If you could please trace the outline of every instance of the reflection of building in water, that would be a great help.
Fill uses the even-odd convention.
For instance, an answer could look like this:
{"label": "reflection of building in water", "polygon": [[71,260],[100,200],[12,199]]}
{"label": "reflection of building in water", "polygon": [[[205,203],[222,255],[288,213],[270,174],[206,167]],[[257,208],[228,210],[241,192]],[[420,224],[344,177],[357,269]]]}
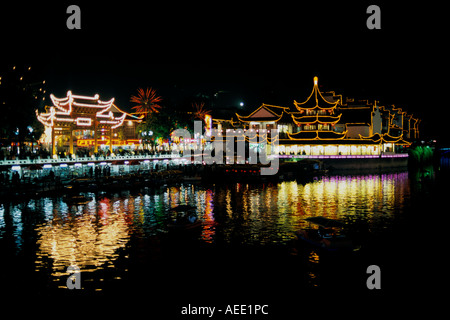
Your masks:
{"label": "reflection of building in water", "polygon": [[201,235],[201,239],[206,242],[211,243],[213,240],[215,233],[214,206],[213,202],[214,192],[210,189],[202,190],[204,189],[198,189],[193,185],[168,188],[166,192],[168,201],[165,205],[170,209],[179,205],[189,205],[193,207],[198,218],[203,222]]}
{"label": "reflection of building in water", "polygon": [[48,258],[52,260],[53,266],[53,276],[58,277],[58,276],[67,275],[66,268],[71,265],[77,265],[83,272],[90,271],[94,271],[106,263],[112,263],[117,259],[118,255],[117,249],[124,247],[129,240],[128,229],[126,214],[120,211],[108,215],[101,213],[105,216],[99,218],[86,212],[61,219],[56,217],[47,223],[40,226],[37,231],[38,235],[37,268],[44,267]]}
{"label": "reflection of building in water", "polygon": [[[357,176],[333,176],[301,185],[294,181],[287,181],[276,184],[253,186],[246,184],[237,184],[207,189],[191,186],[172,187],[154,195],[124,196],[120,199],[104,199],[100,201],[93,201],[82,207],[68,207],[62,203],[49,203],[45,199],[45,220],[37,229],[38,238],[37,265],[38,270],[52,266],[54,276],[66,274],[65,270],[70,265],[77,265],[83,271],[92,271],[115,263],[119,255],[120,249],[125,247],[133,233],[136,238],[146,237],[160,233],[167,225],[168,209],[180,204],[185,204],[193,206],[199,218],[204,222],[199,235],[200,240],[209,243],[217,241],[217,230],[220,230],[220,241],[250,244],[284,243],[295,238],[298,230],[306,226],[305,218],[317,216],[339,219],[349,223],[363,221],[372,227],[381,227],[404,207],[410,196],[407,172],[389,174]],[[20,244],[20,232],[15,237]],[[20,229],[20,222],[18,222],[17,233]],[[5,223],[0,220],[0,226]]]}
{"label": "reflection of building in water", "polygon": [[299,190],[300,198],[305,217],[314,216],[323,216],[331,218],[341,219],[347,216],[364,215],[366,220],[376,219],[379,214],[395,213],[395,207],[401,207],[408,198],[409,194],[408,173],[406,172],[376,175],[354,176],[337,176],[325,177],[320,181],[300,186]]}
{"label": "reflection of building in water", "polygon": [[247,185],[236,185],[215,192],[215,216],[225,220],[221,225],[225,240],[229,242],[235,241],[234,237],[238,234],[242,242],[273,243],[282,242],[295,238],[296,231],[308,225],[303,219],[310,217],[320,216],[347,221],[363,220],[369,224],[374,225],[392,218],[409,198],[408,172],[386,174],[358,176],[337,176],[325,177],[321,180],[299,185],[296,181],[285,181],[274,185],[270,184],[260,188],[251,188]]}

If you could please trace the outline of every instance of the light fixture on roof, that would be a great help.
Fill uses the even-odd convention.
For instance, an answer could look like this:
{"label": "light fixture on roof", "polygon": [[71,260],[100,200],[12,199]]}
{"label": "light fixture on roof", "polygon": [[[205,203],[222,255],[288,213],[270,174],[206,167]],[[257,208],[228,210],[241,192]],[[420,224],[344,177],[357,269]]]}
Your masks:
{"label": "light fixture on roof", "polygon": [[314,78],[314,84],[315,86],[318,85],[318,78],[316,75]]}

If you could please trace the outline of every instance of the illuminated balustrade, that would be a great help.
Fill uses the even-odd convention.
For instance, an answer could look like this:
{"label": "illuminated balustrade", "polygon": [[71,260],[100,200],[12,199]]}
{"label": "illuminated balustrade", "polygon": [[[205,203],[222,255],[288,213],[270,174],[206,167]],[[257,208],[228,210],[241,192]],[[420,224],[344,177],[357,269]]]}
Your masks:
{"label": "illuminated balustrade", "polygon": [[24,159],[4,160],[0,160],[0,166],[5,165],[20,165],[43,164],[62,164],[67,163],[67,164],[96,162],[103,161],[111,161],[109,162],[120,160],[143,160],[141,161],[150,160],[183,159],[183,156],[178,154],[166,154],[164,155],[128,155],[120,156],[122,155],[110,156],[98,156],[67,158],[46,158]]}
{"label": "illuminated balustrade", "polygon": [[406,158],[410,155],[406,154],[394,154],[372,155],[280,155],[277,157],[282,158],[298,158],[319,159],[360,159],[381,158]]}

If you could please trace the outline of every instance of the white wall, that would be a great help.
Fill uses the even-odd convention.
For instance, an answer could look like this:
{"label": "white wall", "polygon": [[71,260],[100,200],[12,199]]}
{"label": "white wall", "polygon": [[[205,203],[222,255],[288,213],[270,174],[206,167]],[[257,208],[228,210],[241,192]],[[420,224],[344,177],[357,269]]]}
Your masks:
{"label": "white wall", "polygon": [[372,114],[372,134],[378,133],[381,134],[382,132],[382,121],[381,114],[378,107],[377,106]]}

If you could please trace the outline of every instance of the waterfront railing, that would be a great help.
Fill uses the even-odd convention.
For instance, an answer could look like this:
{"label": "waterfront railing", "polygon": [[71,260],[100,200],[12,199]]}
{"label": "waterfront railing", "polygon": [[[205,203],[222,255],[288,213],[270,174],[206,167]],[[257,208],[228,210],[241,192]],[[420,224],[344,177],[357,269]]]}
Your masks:
{"label": "waterfront railing", "polygon": [[101,162],[106,161],[104,162],[125,161],[130,161],[137,160],[141,161],[150,160],[162,160],[179,159],[183,157],[178,154],[165,154],[163,155],[140,155],[108,156],[104,156],[76,157],[72,158],[72,157],[43,158],[39,158],[29,159],[31,158],[23,159],[16,159],[0,160],[0,165],[20,165],[43,164],[69,164],[82,163]]}
{"label": "waterfront railing", "polygon": [[[18,166],[36,164],[70,164],[81,163],[125,161],[131,161],[135,160],[142,161],[148,160],[157,161],[184,159],[182,154],[163,154],[161,155],[131,155],[103,156],[77,157],[73,158],[69,157],[62,158],[58,157],[56,158],[36,158],[0,160],[0,166],[10,165],[11,166]],[[301,158],[310,159],[363,159],[386,158],[407,158],[409,154],[403,153],[398,154],[365,155],[279,155],[279,159],[303,159]]]}

